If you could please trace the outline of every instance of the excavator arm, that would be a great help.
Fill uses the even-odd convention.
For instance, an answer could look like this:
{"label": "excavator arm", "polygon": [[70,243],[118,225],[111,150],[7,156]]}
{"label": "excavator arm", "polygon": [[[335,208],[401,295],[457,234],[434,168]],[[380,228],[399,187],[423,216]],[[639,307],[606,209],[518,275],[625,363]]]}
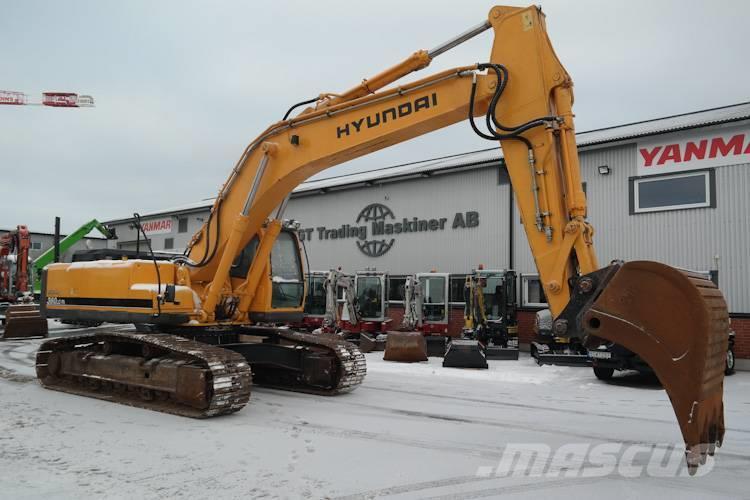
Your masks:
{"label": "excavator arm", "polygon": [[[62,276],[54,265],[49,267],[48,296],[59,294],[65,281],[110,273],[108,295],[121,298],[146,291],[130,287],[134,275],[155,285],[150,291],[159,309],[154,312],[160,323],[174,310],[176,320],[207,326],[222,321],[240,325],[250,323],[253,313],[271,310],[273,251],[280,233],[289,225],[283,221],[284,208],[293,189],[316,172],[467,119],[476,134],[500,143],[531,250],[555,320],[554,327],[557,336],[580,337],[591,346],[609,339],[640,354],[654,368],[670,397],[688,449],[688,464],[692,472],[723,438],[723,353],[728,333],[728,313],[720,291],[703,279],[654,262],[615,263],[600,269],[593,246],[594,230],[586,220],[586,199],[582,189],[574,132],[572,80],[556,56],[546,33],[545,19],[540,9],[496,6],[483,23],[431,51],[419,51],[397,65],[340,94],[326,94],[302,104],[315,103],[297,115],[273,124],[248,145],[221,189],[206,224],[192,239],[186,258],[166,264],[96,267]],[[485,30],[492,30],[495,38],[487,62],[447,70],[407,84],[387,87],[402,77],[427,66],[433,58]],[[237,275],[237,259],[251,248],[252,260],[245,274]],[[230,317],[216,315],[229,300],[232,304]],[[163,288],[161,280],[177,289]]]}

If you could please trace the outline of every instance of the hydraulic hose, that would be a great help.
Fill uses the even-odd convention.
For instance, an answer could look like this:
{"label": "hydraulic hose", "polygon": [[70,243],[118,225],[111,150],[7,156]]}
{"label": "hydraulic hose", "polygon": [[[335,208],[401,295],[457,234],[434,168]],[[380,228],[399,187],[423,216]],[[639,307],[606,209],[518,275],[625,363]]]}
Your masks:
{"label": "hydraulic hose", "polygon": [[161,283],[160,272],[158,264],[151,246],[150,240],[147,236],[142,226],[141,221],[141,217],[139,213],[134,213],[135,222],[137,226],[140,233],[142,233],[150,254],[155,267],[157,278],[157,314],[153,316],[158,318],[161,314],[161,302],[162,298],[161,291]]}

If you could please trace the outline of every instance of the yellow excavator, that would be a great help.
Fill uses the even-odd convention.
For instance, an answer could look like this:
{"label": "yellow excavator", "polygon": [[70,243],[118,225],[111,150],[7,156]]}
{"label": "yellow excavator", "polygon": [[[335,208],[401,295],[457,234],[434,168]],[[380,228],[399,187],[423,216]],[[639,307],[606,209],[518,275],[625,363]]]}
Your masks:
{"label": "yellow excavator", "polygon": [[[252,376],[256,382],[286,389],[332,395],[355,388],[365,376],[364,357],[351,343],[300,333],[272,325],[301,318],[305,285],[295,222],[283,220],[284,209],[295,186],[324,169],[467,119],[474,133],[501,146],[527,236],[554,320],[553,327],[556,336],[580,338],[591,347],[610,340],[638,354],[654,369],[670,398],[687,447],[686,456],[691,473],[722,443],[724,433],[723,398],[724,359],[728,333],[728,313],[722,294],[710,280],[659,263],[643,261],[598,265],[582,187],[574,133],[572,80],[558,59],[547,36],[541,9],[495,6],[484,22],[430,51],[418,51],[399,64],[340,94],[326,94],[292,107],[282,119],[262,132],[245,150],[219,192],[207,222],[191,240],[186,255],[171,260],[141,259],[85,262],[47,265],[43,284],[44,308],[48,317],[138,324],[136,332],[121,328],[85,336],[54,339],[42,343],[37,356],[37,375],[44,387],[195,417],[206,417],[240,410],[248,401]],[[403,77],[428,66],[435,57],[488,29],[495,33],[489,61],[446,70],[412,82],[385,88]],[[296,108],[309,104],[302,112],[290,118]]]}

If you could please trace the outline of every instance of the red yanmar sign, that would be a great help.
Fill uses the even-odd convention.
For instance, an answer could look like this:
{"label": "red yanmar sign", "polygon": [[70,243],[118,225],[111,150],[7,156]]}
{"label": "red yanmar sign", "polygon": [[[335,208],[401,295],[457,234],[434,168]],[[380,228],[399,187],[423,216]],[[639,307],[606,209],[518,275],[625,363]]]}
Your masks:
{"label": "red yanmar sign", "polygon": [[750,126],[744,126],[721,129],[716,131],[706,131],[690,132],[645,139],[637,144],[637,168],[639,176],[678,172],[713,167],[750,163]]}
{"label": "red yanmar sign", "polygon": [[170,233],[172,230],[172,218],[166,218],[164,219],[151,220],[142,222],[143,229],[146,234],[157,234]]}

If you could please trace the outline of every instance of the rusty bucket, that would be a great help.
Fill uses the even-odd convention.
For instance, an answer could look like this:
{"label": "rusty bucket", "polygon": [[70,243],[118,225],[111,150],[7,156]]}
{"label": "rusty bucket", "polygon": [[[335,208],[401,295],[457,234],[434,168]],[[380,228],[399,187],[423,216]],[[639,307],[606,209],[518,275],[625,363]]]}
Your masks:
{"label": "rusty bucket", "polygon": [[402,332],[392,331],[387,334],[386,346],[383,359],[387,361],[408,362],[428,361],[426,342],[421,332]]}
{"label": "rusty bucket", "polygon": [[18,304],[9,306],[5,313],[5,325],[4,329],[0,330],[0,339],[12,339],[36,337],[47,337],[48,333],[48,328],[47,321],[41,314],[39,306],[35,304]]}
{"label": "rusty bucket", "polygon": [[692,474],[722,442],[724,434],[723,389],[724,368],[729,328],[728,310],[723,295],[713,282],[698,274],[679,270],[660,263],[647,261],[634,261],[623,264],[583,317],[583,329],[590,335],[589,344],[595,342],[597,337],[617,343],[636,353],[647,362],[656,374],[671,400],[687,449],[686,454],[689,470]]}

